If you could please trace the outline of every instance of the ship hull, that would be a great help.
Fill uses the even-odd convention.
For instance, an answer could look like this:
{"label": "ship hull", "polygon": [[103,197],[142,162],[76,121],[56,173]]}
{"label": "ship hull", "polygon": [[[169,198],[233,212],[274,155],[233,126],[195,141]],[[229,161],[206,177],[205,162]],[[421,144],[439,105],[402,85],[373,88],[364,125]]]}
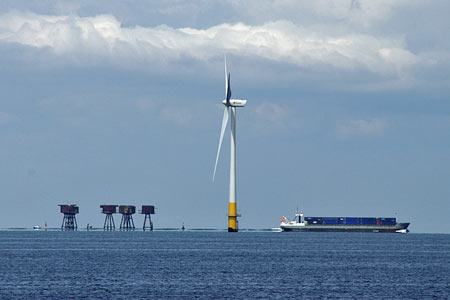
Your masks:
{"label": "ship hull", "polygon": [[394,225],[336,225],[307,225],[299,223],[293,224],[283,224],[280,226],[282,231],[287,232],[365,232],[388,233],[404,233],[408,232],[408,227],[410,223],[398,223]]}

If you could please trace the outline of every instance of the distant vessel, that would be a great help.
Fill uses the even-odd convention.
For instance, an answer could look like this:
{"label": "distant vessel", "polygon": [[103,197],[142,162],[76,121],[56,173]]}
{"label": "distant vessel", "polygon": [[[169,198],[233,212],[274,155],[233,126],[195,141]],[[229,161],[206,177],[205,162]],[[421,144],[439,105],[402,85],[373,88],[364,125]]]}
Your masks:
{"label": "distant vessel", "polygon": [[303,212],[297,212],[293,221],[289,221],[286,217],[282,217],[280,227],[282,231],[298,231],[321,232],[372,232],[395,233],[405,233],[409,232],[408,227],[410,223],[397,223],[396,218],[384,218],[362,217],[303,217]]}
{"label": "distant vessel", "polygon": [[34,228],[32,229],[36,230],[40,230],[42,228],[38,225],[36,225],[32,227]]}

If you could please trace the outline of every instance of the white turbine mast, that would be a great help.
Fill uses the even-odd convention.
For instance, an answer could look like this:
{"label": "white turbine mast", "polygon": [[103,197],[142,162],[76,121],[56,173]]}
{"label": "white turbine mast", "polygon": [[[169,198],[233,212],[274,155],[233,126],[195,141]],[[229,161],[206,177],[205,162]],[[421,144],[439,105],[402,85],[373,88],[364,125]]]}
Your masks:
{"label": "white turbine mast", "polygon": [[236,199],[236,107],[244,107],[248,100],[238,99],[231,99],[230,73],[227,73],[226,55],[225,58],[225,98],[222,102],[224,105],[224,112],[218,148],[214,170],[213,177],[214,182],[219,157],[224,135],[227,126],[230,108],[231,108],[231,136],[230,167],[229,199],[228,225],[228,232],[238,232]]}

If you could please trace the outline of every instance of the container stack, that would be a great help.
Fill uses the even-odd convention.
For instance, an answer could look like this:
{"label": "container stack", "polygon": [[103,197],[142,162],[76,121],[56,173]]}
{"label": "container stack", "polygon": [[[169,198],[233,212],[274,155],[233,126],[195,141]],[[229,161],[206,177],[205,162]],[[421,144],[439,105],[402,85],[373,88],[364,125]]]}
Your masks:
{"label": "container stack", "polygon": [[397,223],[396,218],[385,218],[363,217],[305,217],[304,220],[308,225],[396,225]]}

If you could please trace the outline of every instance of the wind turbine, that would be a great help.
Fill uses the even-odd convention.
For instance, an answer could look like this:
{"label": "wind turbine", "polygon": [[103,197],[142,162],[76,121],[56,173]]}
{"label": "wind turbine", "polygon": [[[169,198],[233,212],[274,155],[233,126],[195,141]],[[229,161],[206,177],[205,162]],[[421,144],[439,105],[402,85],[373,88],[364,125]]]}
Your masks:
{"label": "wind turbine", "polygon": [[236,107],[245,107],[247,100],[237,99],[231,99],[230,75],[227,71],[226,56],[225,59],[225,98],[222,102],[225,106],[219,142],[213,176],[213,181],[214,181],[223,138],[227,126],[230,108],[231,108],[231,136],[230,167],[229,197],[228,221],[228,232],[238,232],[236,197]]}

